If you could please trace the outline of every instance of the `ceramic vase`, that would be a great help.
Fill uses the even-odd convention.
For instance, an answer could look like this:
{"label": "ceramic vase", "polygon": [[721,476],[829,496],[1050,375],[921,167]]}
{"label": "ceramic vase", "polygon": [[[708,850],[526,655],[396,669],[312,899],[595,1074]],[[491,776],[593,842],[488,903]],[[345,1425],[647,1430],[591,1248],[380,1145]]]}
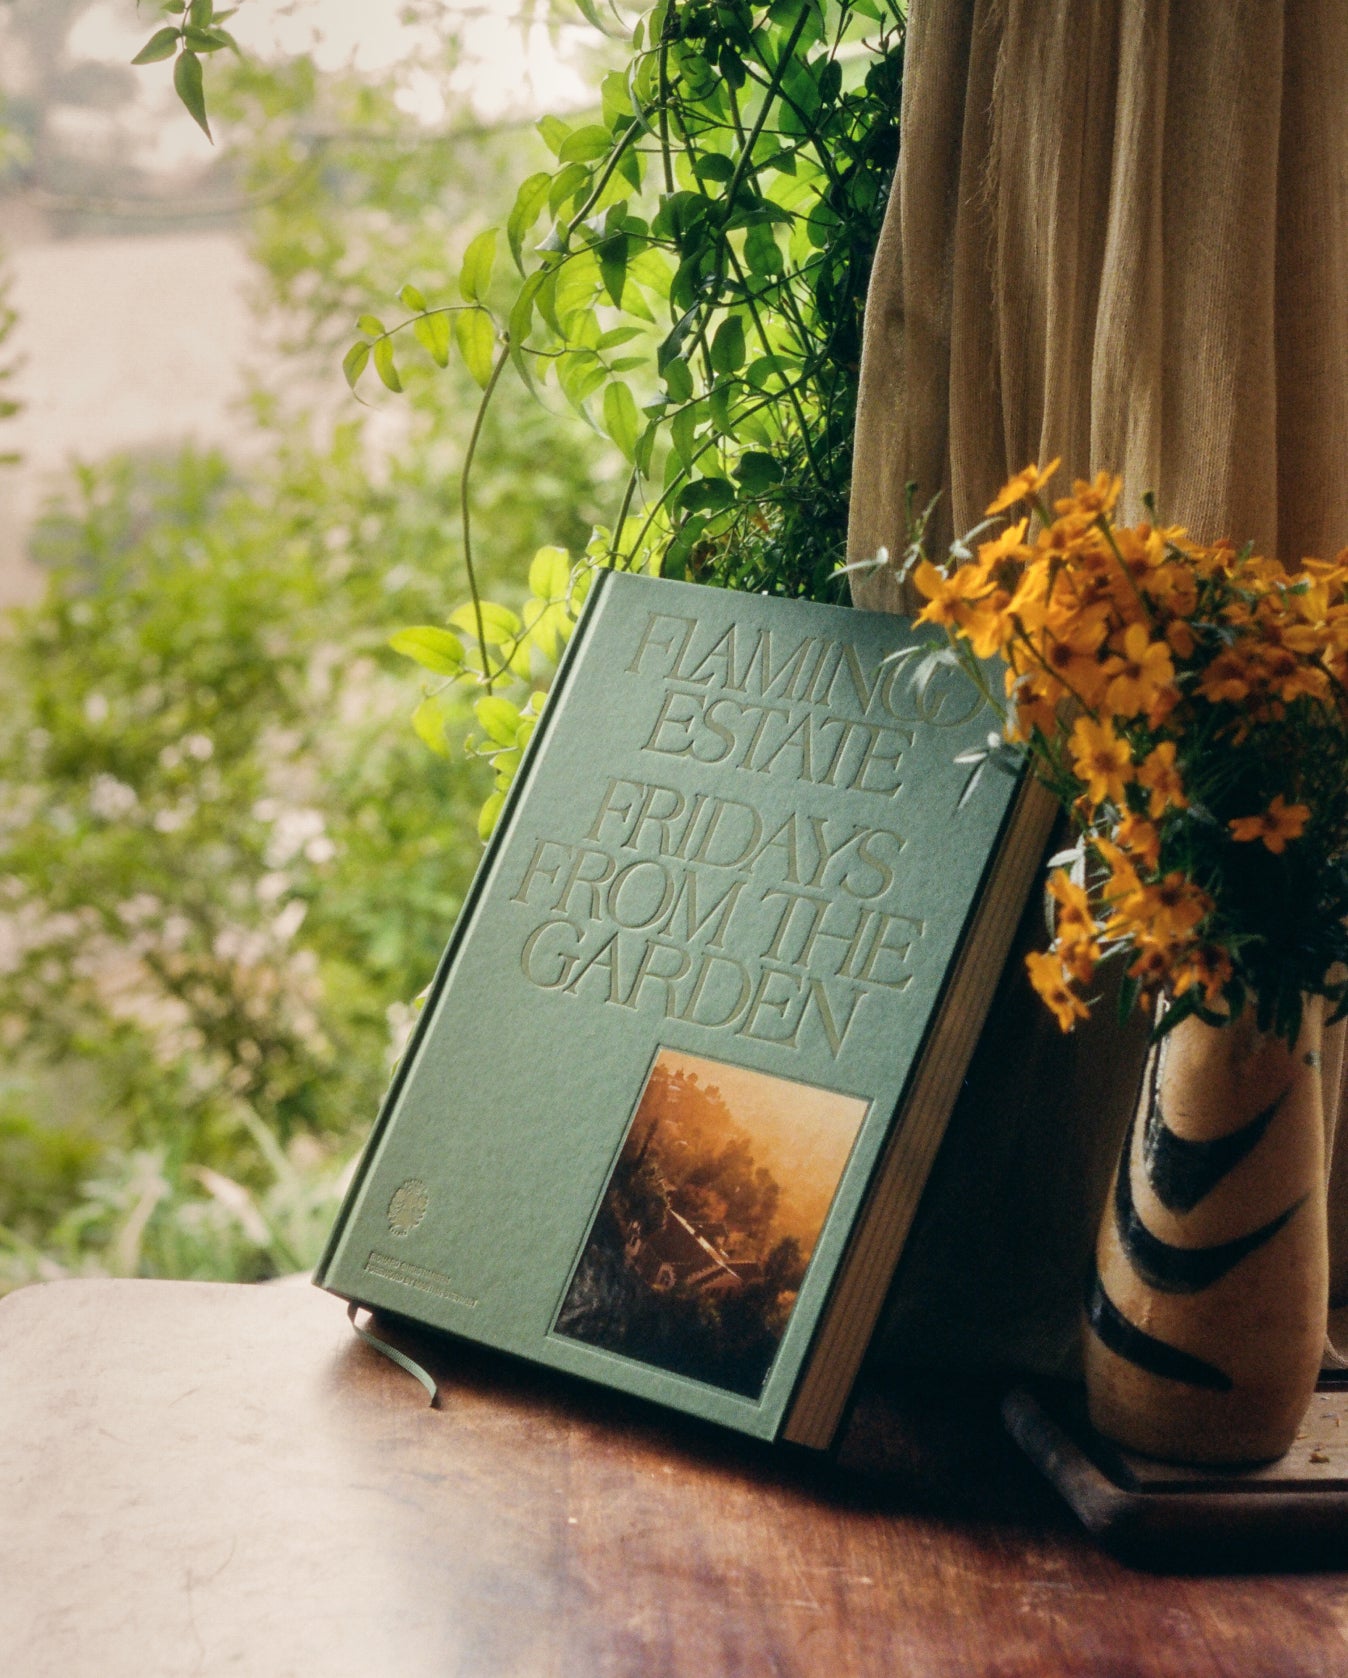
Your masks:
{"label": "ceramic vase", "polygon": [[1311,998],[1297,1043],[1257,1031],[1252,1009],[1224,1029],[1188,1017],[1155,1046],[1102,1219],[1086,1308],[1085,1363],[1091,1420],[1097,1431],[1131,1449],[1174,1462],[1238,1465],[1272,1460],[1291,1445],[1317,1381],[1325,1335],[1328,1281],[1324,1114],[1320,1069],[1324,1011],[1321,999]]}

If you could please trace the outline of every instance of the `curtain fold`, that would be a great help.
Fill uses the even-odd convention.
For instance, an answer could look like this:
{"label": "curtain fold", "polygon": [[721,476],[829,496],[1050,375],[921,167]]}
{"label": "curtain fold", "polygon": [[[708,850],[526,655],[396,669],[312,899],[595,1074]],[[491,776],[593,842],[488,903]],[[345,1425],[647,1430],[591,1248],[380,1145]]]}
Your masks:
{"label": "curtain fold", "polygon": [[[900,160],[873,270],[864,336],[849,540],[853,562],[887,551],[889,564],[853,574],[857,604],[895,611],[906,605],[891,566],[906,546],[905,487],[912,482],[918,510],[938,496],[928,534],[933,552],[976,523],[1004,479],[1028,463],[1063,457],[1058,485],[1106,468],[1124,475],[1126,520],[1144,517],[1142,494],[1155,492],[1161,517],[1205,542],[1227,536],[1289,562],[1334,555],[1348,543],[1348,2],[1331,0],[912,0],[906,49]],[[982,1352],[1051,1369],[1071,1364],[1072,1309],[1063,1298],[1031,1330],[1013,1320],[1014,1269],[998,1263],[1013,1235],[999,1196],[1008,1183],[1006,1138],[989,1148],[989,1117],[969,1098],[955,1111],[948,1154],[965,1176],[958,1216],[932,1203],[915,1244],[894,1319],[896,1347],[920,1325],[929,1345],[941,1338],[940,1272],[957,1268],[965,1295],[946,1312],[953,1360]],[[1090,1052],[1049,1041],[1046,1017],[1029,1026],[1010,992],[997,1005],[1020,1021],[1042,1098],[1020,1091],[1016,1222],[1058,1229],[1048,1263],[1060,1271],[1086,1239],[1113,1147],[1096,1133],[1119,1123],[1118,1101],[1100,1101],[1141,1069],[1138,1037],[1092,1036]],[[995,1090],[995,1070],[975,1065],[970,1085]],[[1063,1196],[1092,1206],[1064,1224]],[[1337,1255],[1338,1287],[1348,1293],[1348,1249]],[[1348,1170],[1341,1147],[1337,1173],[1348,1206]],[[995,1019],[986,1039],[1007,1045]]]}

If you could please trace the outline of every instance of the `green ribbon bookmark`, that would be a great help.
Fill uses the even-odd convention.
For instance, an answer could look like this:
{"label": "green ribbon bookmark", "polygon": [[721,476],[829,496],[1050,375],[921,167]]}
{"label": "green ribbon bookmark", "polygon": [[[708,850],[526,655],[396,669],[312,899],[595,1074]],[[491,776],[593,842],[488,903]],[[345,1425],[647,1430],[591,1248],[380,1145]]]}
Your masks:
{"label": "green ribbon bookmark", "polygon": [[358,1324],[355,1318],[360,1306],[353,1301],[348,1308],[348,1319],[356,1333],[380,1354],[414,1377],[428,1393],[430,1407],[439,1408],[439,1392],[437,1384],[429,1372],[408,1356]]}

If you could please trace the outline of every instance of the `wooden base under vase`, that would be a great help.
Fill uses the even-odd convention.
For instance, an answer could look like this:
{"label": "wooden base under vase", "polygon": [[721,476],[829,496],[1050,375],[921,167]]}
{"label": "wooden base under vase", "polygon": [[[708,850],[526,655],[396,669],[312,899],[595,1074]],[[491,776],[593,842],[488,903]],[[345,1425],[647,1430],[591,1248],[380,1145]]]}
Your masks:
{"label": "wooden base under vase", "polygon": [[1102,1222],[1087,1307],[1085,1362],[1091,1422],[1099,1432],[1130,1449],[1170,1461],[1236,1465],[1272,1460],[1290,1446],[1316,1385],[1324,1342],[1328,1292],[1324,1122],[1320,1073],[1323,1004],[1309,998],[1297,1044],[1257,1032],[1251,1011],[1222,1030],[1189,1017],[1154,1049],[1138,1110],[1128,1133]]}

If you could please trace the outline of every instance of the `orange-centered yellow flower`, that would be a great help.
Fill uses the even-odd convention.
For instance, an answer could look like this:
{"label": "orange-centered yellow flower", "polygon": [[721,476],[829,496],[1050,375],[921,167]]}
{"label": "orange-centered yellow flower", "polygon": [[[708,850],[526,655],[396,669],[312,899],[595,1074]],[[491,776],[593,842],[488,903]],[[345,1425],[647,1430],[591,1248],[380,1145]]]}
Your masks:
{"label": "orange-centered yellow flower", "polygon": [[1250,841],[1261,839],[1268,850],[1275,854],[1281,854],[1289,840],[1295,839],[1301,835],[1310,817],[1310,807],[1300,803],[1287,805],[1282,794],[1277,794],[1268,809],[1258,815],[1230,820],[1229,827],[1236,841]]}
{"label": "orange-centered yellow flower", "polygon": [[1097,805],[1108,800],[1119,806],[1123,806],[1125,782],[1133,776],[1129,744],[1117,735],[1109,722],[1098,723],[1084,716],[1077,719],[1069,742],[1076,774],[1087,786],[1087,796],[1091,803]]}
{"label": "orange-centered yellow flower", "polygon": [[1041,469],[1029,465],[1009,480],[986,510],[987,516],[1001,511],[1019,501],[1035,494],[1051,479],[1061,463],[1060,456]]}

